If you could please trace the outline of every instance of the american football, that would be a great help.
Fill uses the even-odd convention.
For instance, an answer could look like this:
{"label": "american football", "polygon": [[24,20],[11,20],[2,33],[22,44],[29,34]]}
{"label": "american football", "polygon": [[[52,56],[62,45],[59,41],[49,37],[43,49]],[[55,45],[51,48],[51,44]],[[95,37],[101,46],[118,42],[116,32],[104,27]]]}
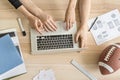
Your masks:
{"label": "american football", "polygon": [[113,44],[104,49],[100,56],[98,63],[101,74],[105,75],[110,74],[116,71],[120,68],[120,43],[116,43],[114,44]]}

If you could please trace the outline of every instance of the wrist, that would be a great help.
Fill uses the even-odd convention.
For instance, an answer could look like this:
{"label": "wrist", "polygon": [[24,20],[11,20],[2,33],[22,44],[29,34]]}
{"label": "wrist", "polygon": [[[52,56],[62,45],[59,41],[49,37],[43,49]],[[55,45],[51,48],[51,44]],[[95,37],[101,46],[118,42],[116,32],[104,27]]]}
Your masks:
{"label": "wrist", "polygon": [[82,29],[87,30],[88,28],[88,27],[87,23],[82,24],[80,25],[80,29]]}
{"label": "wrist", "polygon": [[70,5],[70,7],[69,5],[67,9],[71,10],[75,10],[75,6],[74,5]]}
{"label": "wrist", "polygon": [[23,6],[20,6],[18,9],[23,15],[29,19],[30,18],[34,16]]}
{"label": "wrist", "polygon": [[69,12],[75,11],[75,8],[73,7],[68,7],[67,10]]}
{"label": "wrist", "polygon": [[76,9],[68,7],[66,11],[68,13],[66,14],[71,13],[75,12],[75,10]]}
{"label": "wrist", "polygon": [[73,4],[69,4],[67,8],[67,10],[75,10],[75,5]]}
{"label": "wrist", "polygon": [[67,10],[75,10],[76,4],[76,0],[70,0],[68,5]]}
{"label": "wrist", "polygon": [[87,22],[85,22],[83,23],[79,24],[82,26],[87,26]]}
{"label": "wrist", "polygon": [[43,11],[40,9],[38,9],[35,14],[35,16],[39,17],[43,15]]}
{"label": "wrist", "polygon": [[35,16],[31,14],[30,14],[26,16],[28,20],[30,20],[34,18]]}
{"label": "wrist", "polygon": [[88,25],[88,19],[81,19],[80,22],[81,26],[85,26]]}

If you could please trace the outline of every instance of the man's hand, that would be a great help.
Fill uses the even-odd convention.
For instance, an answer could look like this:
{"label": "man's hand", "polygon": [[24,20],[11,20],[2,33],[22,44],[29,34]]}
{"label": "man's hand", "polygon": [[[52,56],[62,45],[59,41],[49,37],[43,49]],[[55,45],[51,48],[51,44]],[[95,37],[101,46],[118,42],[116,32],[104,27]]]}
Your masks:
{"label": "man's hand", "polygon": [[80,26],[80,28],[77,32],[75,38],[76,43],[77,43],[79,39],[81,41],[80,44],[81,42],[80,47],[84,48],[82,47],[86,47],[87,43],[87,32],[88,32],[86,27],[88,26],[86,25],[82,26]]}
{"label": "man's hand", "polygon": [[75,23],[75,10],[73,9],[68,8],[66,11],[65,18],[66,26],[66,30],[69,30],[72,26],[73,28],[73,24]]}

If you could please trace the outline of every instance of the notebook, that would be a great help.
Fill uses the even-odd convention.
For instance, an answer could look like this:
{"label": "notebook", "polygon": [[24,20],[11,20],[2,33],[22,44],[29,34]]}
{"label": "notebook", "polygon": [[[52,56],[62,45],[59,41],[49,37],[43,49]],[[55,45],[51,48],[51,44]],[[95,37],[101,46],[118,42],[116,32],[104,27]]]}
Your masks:
{"label": "notebook", "polygon": [[9,34],[12,41],[14,45],[18,51],[19,52],[19,56],[20,56],[23,62],[23,63],[15,67],[8,71],[3,74],[0,75],[0,80],[3,79],[9,78],[15,76],[22,74],[27,72],[26,69],[24,61],[22,54],[22,53],[19,42],[18,37],[16,31],[16,29],[8,29],[4,30],[1,30],[0,33],[0,38],[8,34]]}
{"label": "notebook", "polygon": [[0,75],[10,70],[23,63],[23,62],[20,56],[18,51],[14,45],[9,35],[5,35],[4,37],[0,38]]}

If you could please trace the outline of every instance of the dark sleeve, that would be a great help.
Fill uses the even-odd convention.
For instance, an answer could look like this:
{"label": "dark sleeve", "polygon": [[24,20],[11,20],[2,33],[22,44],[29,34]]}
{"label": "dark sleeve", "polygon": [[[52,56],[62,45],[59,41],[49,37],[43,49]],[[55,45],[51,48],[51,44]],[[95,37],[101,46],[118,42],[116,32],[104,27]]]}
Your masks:
{"label": "dark sleeve", "polygon": [[22,4],[19,0],[8,0],[16,9],[20,7]]}

